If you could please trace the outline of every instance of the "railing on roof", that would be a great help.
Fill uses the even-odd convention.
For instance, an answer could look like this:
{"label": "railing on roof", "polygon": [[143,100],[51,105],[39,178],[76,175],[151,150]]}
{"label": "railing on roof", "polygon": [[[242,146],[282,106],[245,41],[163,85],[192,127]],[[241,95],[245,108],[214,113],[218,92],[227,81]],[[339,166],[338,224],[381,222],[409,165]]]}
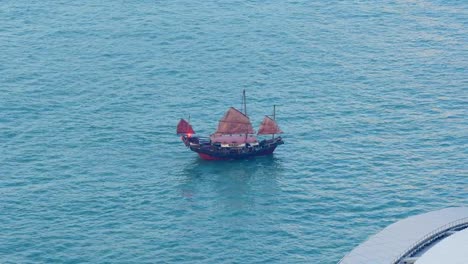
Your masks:
{"label": "railing on roof", "polygon": [[391,264],[398,264],[406,258],[417,252],[435,240],[439,238],[448,232],[448,231],[462,227],[466,225],[468,228],[468,217],[464,217],[466,218],[459,219],[444,225],[436,229],[414,243],[406,250],[396,258],[394,260]]}
{"label": "railing on roof", "polygon": [[[465,226],[466,224],[468,228],[468,217],[466,217],[449,223],[440,227],[426,235],[413,244],[393,261],[392,264],[398,264],[407,257],[415,253],[421,249],[429,243],[440,237],[440,236],[453,229],[459,228]],[[338,263],[339,264],[348,256],[349,256],[352,251],[351,249],[346,255],[342,257]]]}

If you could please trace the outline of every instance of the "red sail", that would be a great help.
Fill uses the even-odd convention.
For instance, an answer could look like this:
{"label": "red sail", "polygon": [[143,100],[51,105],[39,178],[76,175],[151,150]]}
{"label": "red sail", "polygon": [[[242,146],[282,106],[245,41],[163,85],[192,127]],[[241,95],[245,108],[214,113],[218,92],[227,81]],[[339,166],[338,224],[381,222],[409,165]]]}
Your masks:
{"label": "red sail", "polygon": [[181,119],[178,124],[177,127],[177,134],[195,134],[195,132],[192,127],[186,120],[182,119]]}
{"label": "red sail", "polygon": [[256,132],[253,129],[252,125],[248,117],[238,110],[232,107],[231,106],[225,114],[223,118],[219,121],[218,128],[215,134],[252,134]]}
{"label": "red sail", "polygon": [[280,134],[284,132],[279,128],[277,124],[274,120],[267,116],[265,116],[264,120],[263,120],[259,129],[258,134]]}

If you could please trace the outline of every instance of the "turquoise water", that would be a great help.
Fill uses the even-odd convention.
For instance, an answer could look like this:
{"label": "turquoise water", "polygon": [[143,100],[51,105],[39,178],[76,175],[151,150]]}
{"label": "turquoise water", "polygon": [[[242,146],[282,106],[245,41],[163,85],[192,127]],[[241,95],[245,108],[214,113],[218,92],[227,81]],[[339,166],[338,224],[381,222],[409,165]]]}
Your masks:
{"label": "turquoise water", "polygon": [[[0,4],[0,248],[1,263],[335,263],[345,254],[372,234],[391,223],[410,215],[451,206],[466,206],[468,202],[468,36],[468,4],[464,1],[161,1],[7,1]],[[240,107],[242,89],[247,89],[248,109],[255,128],[277,103],[277,116],[286,144],[279,147],[273,156],[244,161],[205,162],[188,150],[174,133],[178,119],[190,115],[195,130],[200,134],[211,134],[228,106]]]}

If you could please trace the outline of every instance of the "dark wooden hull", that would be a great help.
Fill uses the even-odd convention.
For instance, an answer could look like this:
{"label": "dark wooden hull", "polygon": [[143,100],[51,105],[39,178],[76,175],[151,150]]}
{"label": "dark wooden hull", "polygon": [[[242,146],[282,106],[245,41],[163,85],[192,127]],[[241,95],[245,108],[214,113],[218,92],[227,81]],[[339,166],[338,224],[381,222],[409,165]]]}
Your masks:
{"label": "dark wooden hull", "polygon": [[182,139],[187,147],[198,154],[202,159],[209,160],[222,160],[245,159],[251,158],[259,156],[269,155],[273,153],[277,146],[285,143],[280,136],[276,138],[259,142],[259,145],[254,146],[238,147],[221,147],[214,145],[210,143],[202,143],[196,138],[190,138],[183,137]]}

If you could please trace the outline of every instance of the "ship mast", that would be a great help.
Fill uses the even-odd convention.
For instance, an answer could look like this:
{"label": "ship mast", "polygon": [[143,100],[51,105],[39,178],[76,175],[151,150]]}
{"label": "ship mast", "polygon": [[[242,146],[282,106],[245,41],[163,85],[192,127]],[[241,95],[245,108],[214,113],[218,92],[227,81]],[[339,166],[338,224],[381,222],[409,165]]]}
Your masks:
{"label": "ship mast", "polygon": [[[273,105],[273,119],[275,122],[276,109],[276,105]],[[274,135],[276,134],[272,134],[272,139],[274,139]]]}
{"label": "ship mast", "polygon": [[[247,117],[246,99],[245,90],[244,88],[243,90],[243,94],[242,98],[243,104],[244,115]],[[245,136],[245,142],[243,143],[246,143],[247,142],[248,132],[247,130]]]}
{"label": "ship mast", "polygon": [[244,114],[247,116],[246,100],[245,90],[244,88],[243,93],[243,106]]}

